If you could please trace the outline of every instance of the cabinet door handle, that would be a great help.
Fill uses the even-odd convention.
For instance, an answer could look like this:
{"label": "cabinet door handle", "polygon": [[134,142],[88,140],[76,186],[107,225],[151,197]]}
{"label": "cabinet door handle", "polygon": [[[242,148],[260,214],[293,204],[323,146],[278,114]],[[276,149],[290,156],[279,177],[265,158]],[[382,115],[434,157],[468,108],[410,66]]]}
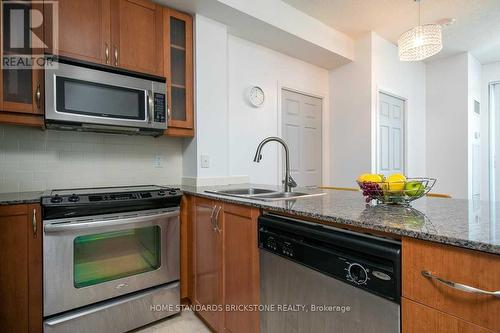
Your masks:
{"label": "cabinet door handle", "polygon": [[424,277],[435,280],[441,283],[442,284],[452,288],[458,290],[469,293],[479,294],[486,295],[490,295],[495,297],[500,298],[500,291],[487,291],[470,286],[458,283],[444,279],[434,275],[428,271],[423,270],[421,273]]}
{"label": "cabinet door handle", "polygon": [[35,239],[37,235],[37,222],[36,213],[36,209],[33,209],[32,221],[32,225],[33,235]]}
{"label": "cabinet door handle", "polygon": [[39,110],[41,106],[41,90],[40,83],[38,83],[37,86],[35,94],[35,98],[37,107]]}
{"label": "cabinet door handle", "polygon": [[109,64],[109,54],[110,56],[109,52],[110,52],[108,43],[105,43],[105,60],[106,64]]}
{"label": "cabinet door handle", "polygon": [[115,66],[118,66],[118,49],[115,45],[114,50]]}
{"label": "cabinet door handle", "polygon": [[171,111],[170,107],[167,107],[167,119],[170,120],[171,120]]}
{"label": "cabinet door handle", "polygon": [[214,214],[217,206],[215,204],[212,209],[211,215],[210,218],[210,222],[212,226],[212,227],[215,231]]}
{"label": "cabinet door handle", "polygon": [[217,211],[215,215],[215,231],[216,231],[220,233],[221,233],[222,229],[220,228],[218,220],[219,214],[222,208],[223,207],[219,206]]}

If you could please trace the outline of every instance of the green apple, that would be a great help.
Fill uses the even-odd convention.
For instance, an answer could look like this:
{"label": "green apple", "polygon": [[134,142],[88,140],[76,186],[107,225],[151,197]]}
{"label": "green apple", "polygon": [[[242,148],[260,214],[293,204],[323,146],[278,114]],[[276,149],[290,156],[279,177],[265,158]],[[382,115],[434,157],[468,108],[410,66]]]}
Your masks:
{"label": "green apple", "polygon": [[405,194],[411,197],[421,196],[424,193],[425,187],[422,183],[423,182],[415,181],[410,181],[405,184]]}

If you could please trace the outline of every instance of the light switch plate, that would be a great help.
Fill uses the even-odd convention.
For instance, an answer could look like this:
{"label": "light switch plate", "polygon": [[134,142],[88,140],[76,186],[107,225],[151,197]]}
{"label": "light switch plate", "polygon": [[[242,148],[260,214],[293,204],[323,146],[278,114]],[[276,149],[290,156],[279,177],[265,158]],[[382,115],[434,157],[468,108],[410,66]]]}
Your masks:
{"label": "light switch plate", "polygon": [[210,159],[208,155],[201,155],[201,168],[209,168],[210,166]]}

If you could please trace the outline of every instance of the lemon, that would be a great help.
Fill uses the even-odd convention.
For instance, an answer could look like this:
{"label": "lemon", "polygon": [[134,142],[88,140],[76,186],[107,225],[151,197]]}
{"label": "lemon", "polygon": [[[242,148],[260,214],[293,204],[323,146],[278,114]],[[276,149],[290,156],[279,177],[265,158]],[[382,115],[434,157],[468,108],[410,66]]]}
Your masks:
{"label": "lemon", "polygon": [[406,178],[404,175],[397,173],[398,174],[393,174],[388,177],[387,178],[388,187],[389,191],[394,192],[400,192],[404,190],[405,186]]}
{"label": "lemon", "polygon": [[378,174],[372,174],[367,173],[360,175],[357,180],[360,182],[364,183],[365,182],[370,182],[379,183],[383,181],[383,176]]}

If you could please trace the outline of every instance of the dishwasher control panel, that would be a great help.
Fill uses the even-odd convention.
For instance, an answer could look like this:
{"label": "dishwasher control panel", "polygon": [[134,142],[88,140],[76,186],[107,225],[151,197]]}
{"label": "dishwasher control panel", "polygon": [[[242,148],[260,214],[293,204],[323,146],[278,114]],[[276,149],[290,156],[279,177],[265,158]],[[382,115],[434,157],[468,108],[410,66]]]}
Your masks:
{"label": "dishwasher control panel", "polygon": [[386,243],[382,240],[329,230],[324,230],[320,227],[302,226],[295,224],[286,225],[277,221],[267,221],[264,217],[259,217],[259,247],[264,250],[288,259],[336,279],[399,303],[400,299],[400,245],[392,243]]}

